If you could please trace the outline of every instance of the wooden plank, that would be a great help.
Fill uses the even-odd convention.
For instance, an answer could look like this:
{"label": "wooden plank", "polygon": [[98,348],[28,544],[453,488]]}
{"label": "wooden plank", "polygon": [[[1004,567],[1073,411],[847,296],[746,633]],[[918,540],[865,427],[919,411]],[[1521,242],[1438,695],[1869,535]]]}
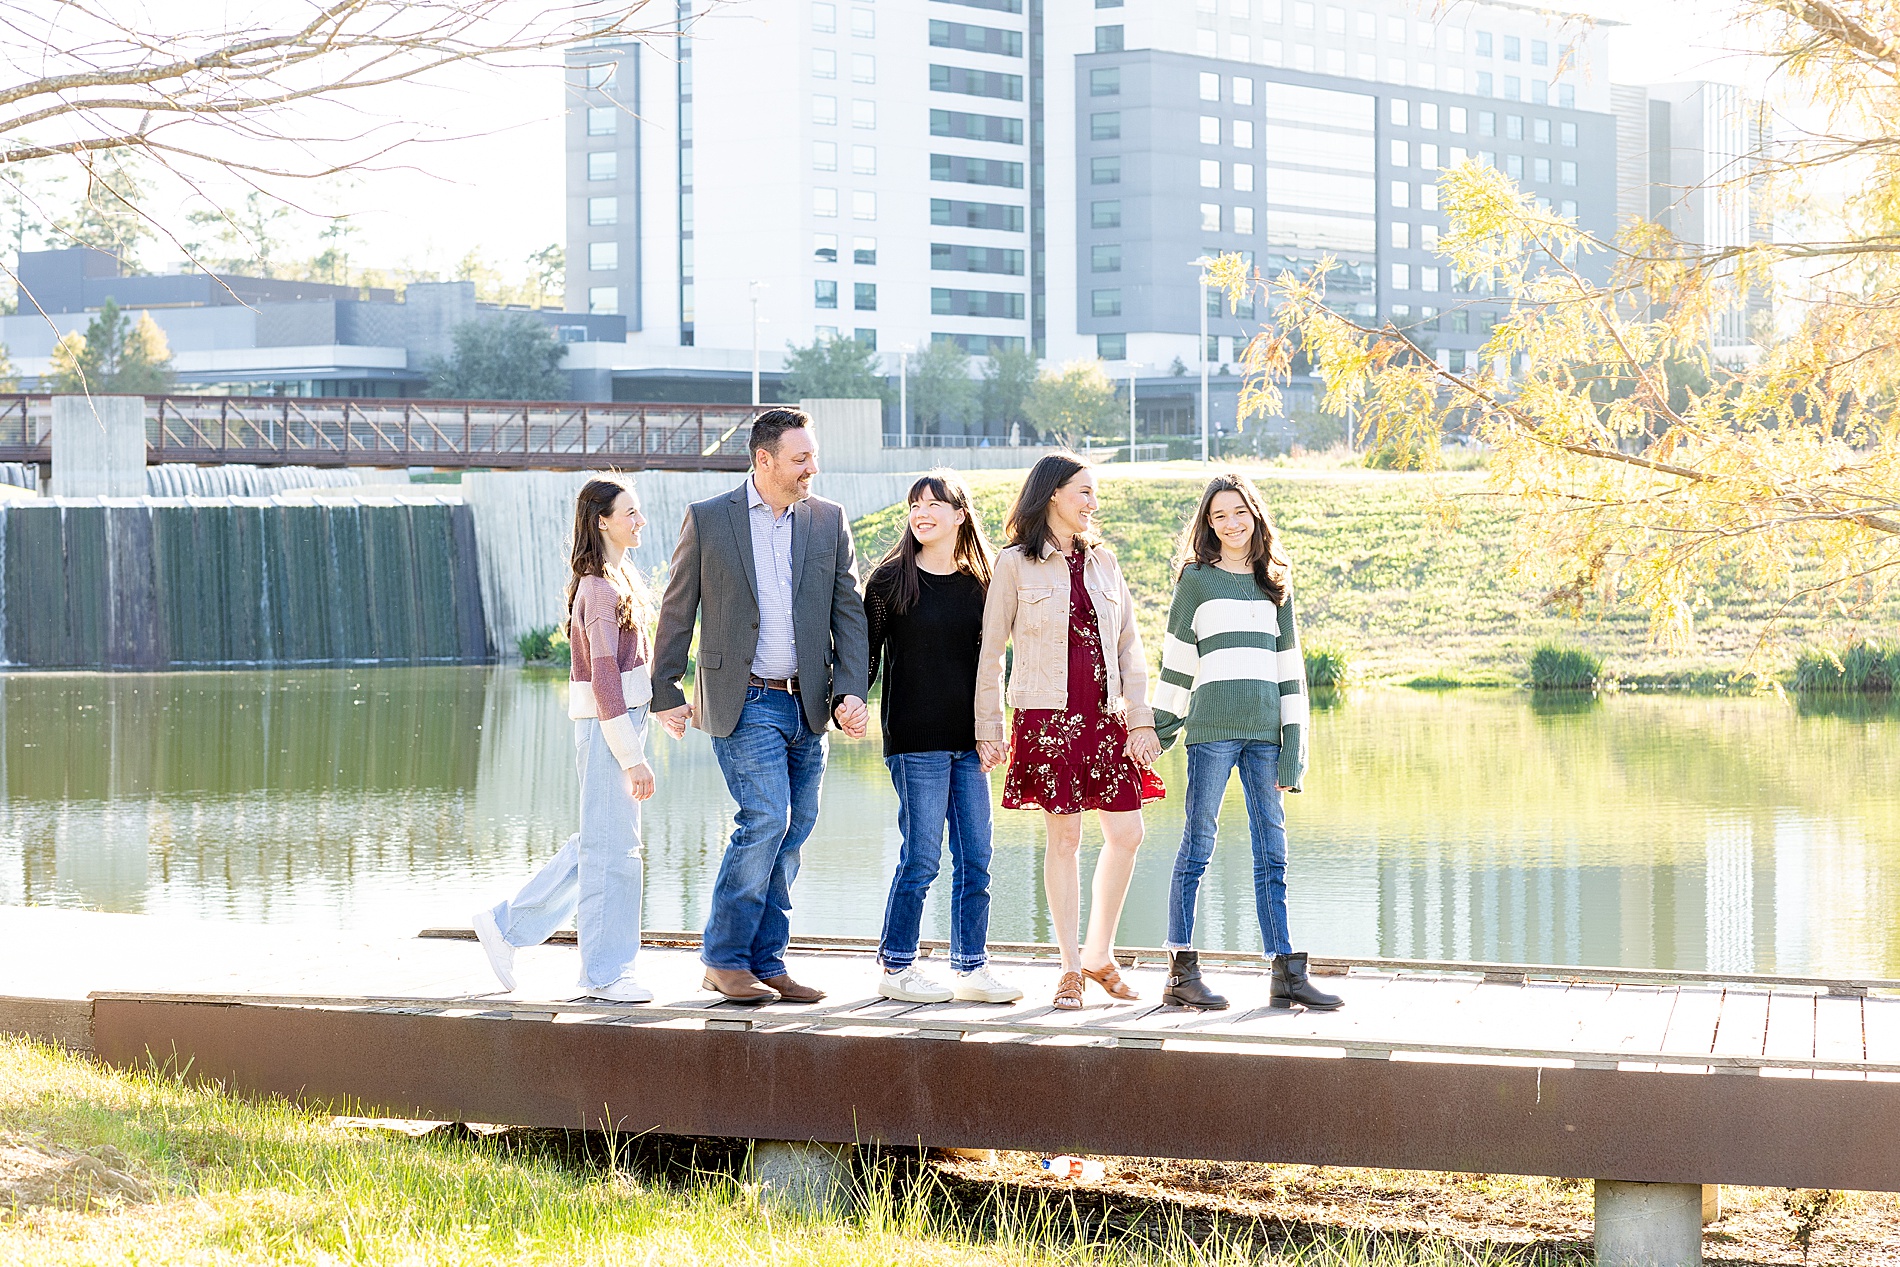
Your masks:
{"label": "wooden plank", "polygon": [[1577,1048],[1604,1051],[1650,1052],[1661,1049],[1673,1009],[1677,986],[1617,985],[1613,992],[1580,1026],[1572,1040]]}
{"label": "wooden plank", "polygon": [[1867,1058],[1863,1014],[1865,1000],[1860,998],[1823,995],[1817,997],[1814,1033],[1814,1056],[1819,1059],[1837,1061],[1859,1061]]}
{"label": "wooden plank", "polygon": [[1725,991],[1718,1026],[1711,1049],[1711,1054],[1737,1056],[1758,1056],[1762,1054],[1766,1031],[1769,1002],[1769,992],[1755,989],[1736,988]]}
{"label": "wooden plank", "polygon": [[1900,1064],[1900,998],[1886,997],[1871,997],[1863,1001],[1863,1021],[1867,1061],[1880,1064]]}
{"label": "wooden plank", "polygon": [[1723,993],[1722,989],[1703,986],[1683,986],[1678,989],[1660,1050],[1672,1053],[1706,1053],[1712,1050],[1722,1009]]}
{"label": "wooden plank", "polygon": [[1817,997],[1811,993],[1793,993],[1777,990],[1770,995],[1763,1051],[1764,1056],[1773,1059],[1809,1060],[1815,1056],[1816,1008]]}

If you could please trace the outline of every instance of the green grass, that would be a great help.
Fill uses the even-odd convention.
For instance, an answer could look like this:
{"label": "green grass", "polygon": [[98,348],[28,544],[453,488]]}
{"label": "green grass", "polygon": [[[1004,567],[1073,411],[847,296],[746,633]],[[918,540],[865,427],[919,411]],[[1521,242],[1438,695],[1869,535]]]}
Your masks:
{"label": "green grass", "polygon": [[565,629],[556,624],[531,630],[517,638],[517,649],[525,664],[567,669],[571,664],[571,648]]}
{"label": "green grass", "polygon": [[1528,666],[1532,686],[1539,690],[1593,690],[1603,681],[1603,661],[1601,657],[1584,649],[1552,642],[1544,642],[1534,648]]}
{"label": "green grass", "polygon": [[[1517,525],[1510,507],[1489,494],[1481,472],[1430,476],[1361,470],[1315,470],[1249,466],[1287,542],[1305,644],[1334,646],[1349,657],[1356,681],[1401,683],[1420,676],[1451,678],[1469,685],[1522,684],[1527,660],[1538,643],[1554,639],[1599,655],[1607,677],[1659,686],[1730,683],[1756,653],[1764,633],[1778,640],[1761,663],[1771,671],[1793,663],[1792,646],[1821,637],[1826,626],[1819,612],[1787,607],[1784,594],[1750,593],[1732,578],[1717,578],[1705,589],[1693,648],[1671,653],[1652,644],[1646,612],[1627,608],[1588,612],[1582,619],[1545,606],[1550,579],[1513,571]],[[1101,528],[1120,559],[1135,593],[1143,638],[1154,657],[1172,586],[1170,560],[1181,525],[1197,504],[1204,477],[1197,463],[1100,468]],[[1021,473],[976,471],[967,476],[991,537],[999,537]],[[866,560],[878,559],[903,525],[900,506],[858,520],[859,549]],[[1866,629],[1900,626],[1899,593],[1865,614]]]}
{"label": "green grass", "polygon": [[1900,646],[1887,646],[1859,640],[1838,653],[1818,648],[1804,648],[1797,659],[1793,679],[1794,688],[1801,692],[1863,694],[1891,694],[1900,689]]}
{"label": "green grass", "polygon": [[702,1140],[709,1164],[656,1163],[654,1141],[544,1132],[484,1138],[457,1129],[419,1138],[340,1125],[327,1115],[280,1101],[253,1102],[157,1073],[123,1074],[21,1039],[0,1039],[0,1141],[13,1148],[55,1146],[110,1158],[151,1190],[151,1200],[115,1200],[92,1206],[26,1206],[0,1211],[0,1263],[53,1267],[82,1264],[581,1264],[602,1263],[851,1265],[868,1264],[1093,1264],[1166,1267],[1466,1267],[1574,1263],[1572,1254],[1309,1226],[1293,1237],[1275,1220],[1167,1213],[1157,1201],[1107,1204],[1090,1191],[974,1184],[918,1164],[910,1154],[885,1154],[864,1173],[841,1210],[808,1216],[776,1209],[732,1174],[732,1148]]}
{"label": "green grass", "polygon": [[1347,684],[1350,670],[1349,657],[1343,649],[1335,646],[1313,645],[1305,648],[1303,654],[1306,675],[1309,686],[1316,689],[1340,688]]}

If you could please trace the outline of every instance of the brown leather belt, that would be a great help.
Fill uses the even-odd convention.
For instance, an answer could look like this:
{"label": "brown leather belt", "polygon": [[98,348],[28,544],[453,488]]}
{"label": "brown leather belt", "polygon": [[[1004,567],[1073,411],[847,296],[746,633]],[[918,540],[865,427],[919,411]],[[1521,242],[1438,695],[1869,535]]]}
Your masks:
{"label": "brown leather belt", "polygon": [[749,675],[748,681],[751,686],[774,690],[784,691],[795,695],[799,693],[798,678],[778,679],[762,678],[756,675]]}

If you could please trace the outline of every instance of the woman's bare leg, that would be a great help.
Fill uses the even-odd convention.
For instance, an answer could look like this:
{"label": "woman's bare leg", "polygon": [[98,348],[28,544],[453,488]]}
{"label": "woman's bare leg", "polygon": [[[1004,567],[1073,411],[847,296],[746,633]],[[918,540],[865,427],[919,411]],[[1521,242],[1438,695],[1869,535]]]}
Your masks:
{"label": "woman's bare leg", "polygon": [[1088,937],[1082,951],[1082,964],[1090,968],[1101,968],[1113,964],[1113,947],[1124,902],[1131,880],[1138,849],[1144,836],[1142,811],[1099,812],[1104,841],[1093,879]]}
{"label": "woman's bare leg", "polygon": [[1081,957],[1078,945],[1079,911],[1079,851],[1082,823],[1081,814],[1057,814],[1045,812],[1046,843],[1043,876],[1056,941],[1061,953],[1063,971],[1076,971]]}

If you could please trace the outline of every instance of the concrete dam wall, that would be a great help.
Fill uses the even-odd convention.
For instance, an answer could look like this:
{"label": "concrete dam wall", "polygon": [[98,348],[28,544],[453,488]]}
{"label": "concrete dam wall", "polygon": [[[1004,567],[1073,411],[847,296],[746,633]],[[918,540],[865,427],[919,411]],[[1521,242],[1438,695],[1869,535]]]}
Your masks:
{"label": "concrete dam wall", "polygon": [[32,668],[149,669],[271,664],[478,662],[493,658],[482,605],[473,517],[457,500],[431,497],[369,498],[330,503],[276,499],[38,499],[0,504],[0,662]]}

